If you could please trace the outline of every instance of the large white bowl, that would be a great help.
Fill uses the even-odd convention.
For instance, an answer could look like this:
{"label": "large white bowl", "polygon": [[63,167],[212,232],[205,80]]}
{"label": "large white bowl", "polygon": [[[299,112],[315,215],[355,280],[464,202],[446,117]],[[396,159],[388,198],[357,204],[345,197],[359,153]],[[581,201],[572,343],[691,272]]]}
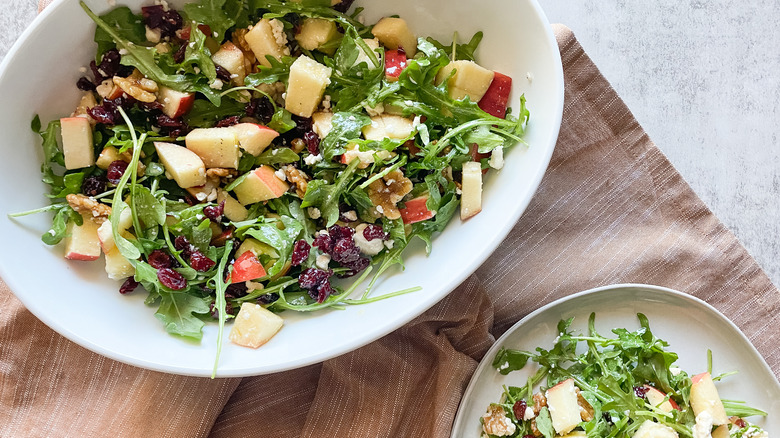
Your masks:
{"label": "large white bowl", "polygon": [[[449,41],[456,29],[464,40],[480,29],[486,33],[478,54],[481,64],[514,77],[514,91],[510,103],[516,107],[521,93],[525,93],[532,116],[526,138],[530,148],[518,147],[509,152],[504,170],[486,178],[483,213],[464,223],[455,218],[443,234],[435,239],[433,253],[427,258],[421,245],[413,245],[407,250],[406,271],[391,271],[375,290],[376,294],[422,285],[423,291],[362,306],[310,314],[284,313],[285,327],[269,343],[256,351],[225,343],[217,376],[242,376],[277,372],[323,361],[365,345],[410,321],[448,294],[490,256],[525,210],[545,171],[557,138],[563,108],[563,77],[558,48],[546,18],[535,0],[494,0],[487,2],[440,0],[399,0],[392,2],[357,2],[370,5],[364,15],[371,22],[384,15],[401,14],[418,34]],[[28,128],[36,112],[44,122],[71,113],[79,97],[75,82],[83,74],[78,71],[94,56],[93,24],[74,0],[59,0],[46,9],[14,45],[0,67],[0,133],[0,154],[5,156],[0,165],[0,274],[26,307],[51,328],[86,348],[116,360],[151,369],[187,375],[209,376],[216,351],[217,324],[207,325],[202,343],[187,342],[166,333],[151,309],[143,304],[144,292],[123,296],[117,292],[119,284],[106,278],[102,260],[94,263],[64,261],[62,248],[45,246],[39,236],[49,228],[51,216],[44,214],[12,220],[6,214],[48,205],[39,171],[42,157],[39,137]],[[105,0],[89,0],[90,8],[101,13],[110,9]],[[144,1],[120,1],[137,11]]]}

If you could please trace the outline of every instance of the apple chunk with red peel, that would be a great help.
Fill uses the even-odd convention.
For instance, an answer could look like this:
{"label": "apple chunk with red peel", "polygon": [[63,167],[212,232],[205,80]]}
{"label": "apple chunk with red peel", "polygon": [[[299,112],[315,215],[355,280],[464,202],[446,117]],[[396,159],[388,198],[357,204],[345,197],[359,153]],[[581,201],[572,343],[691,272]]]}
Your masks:
{"label": "apple chunk with red peel", "polygon": [[243,86],[246,75],[245,60],[243,51],[230,41],[224,43],[218,51],[212,55],[211,59],[216,64],[226,69],[231,75],[231,84],[238,86]]}
{"label": "apple chunk with red peel", "polygon": [[265,277],[267,274],[263,266],[257,256],[251,251],[246,251],[234,262],[231,277],[231,283],[239,283]]}
{"label": "apple chunk with red peel", "polygon": [[240,123],[230,127],[234,132],[240,147],[245,151],[252,155],[257,156],[261,153],[279,136],[278,132],[263,125],[251,123]]}
{"label": "apple chunk with red peel", "polygon": [[706,411],[713,419],[713,425],[720,425],[728,424],[728,417],[710,374],[711,373],[705,372],[692,377],[692,384],[690,392],[690,398],[691,406],[696,416]]}
{"label": "apple chunk with red peel", "polygon": [[373,28],[372,32],[377,39],[386,47],[390,49],[403,49],[409,57],[414,57],[417,52],[417,38],[410,30],[407,23],[404,19],[391,17],[386,17],[379,20]]}
{"label": "apple chunk with red peel", "polygon": [[188,113],[191,109],[195,100],[195,94],[193,93],[180,92],[164,86],[160,86],[157,95],[158,96],[157,101],[163,106],[162,111],[165,115],[171,118],[178,118]]}
{"label": "apple chunk with red peel", "polygon": [[447,80],[448,84],[449,93],[452,98],[457,100],[468,96],[472,102],[479,102],[486,93],[494,78],[495,73],[480,66],[472,61],[461,60],[452,62],[440,69],[436,77],[437,86]]}
{"label": "apple chunk with red peel", "polygon": [[93,134],[92,127],[87,118],[81,117],[60,118],[64,160],[66,169],[78,169],[91,166],[95,164],[95,156],[93,142]]}
{"label": "apple chunk with red peel", "polygon": [[[112,225],[110,220],[106,220],[97,228],[97,236],[104,253],[107,253],[116,247],[113,234]],[[117,229],[121,235],[127,238],[132,236],[132,234],[126,231],[132,226],[132,212],[130,208],[124,208],[121,213],[117,225]]]}
{"label": "apple chunk with red peel", "polygon": [[411,224],[433,218],[435,216],[435,212],[428,209],[427,207],[428,195],[423,195],[405,202],[405,207],[399,210],[404,224]]}
{"label": "apple chunk with red peel", "polygon": [[98,224],[93,221],[86,215],[82,215],[83,221],[81,227],[72,222],[68,222],[67,235],[65,239],[65,258],[70,260],[89,261],[93,261],[99,258],[101,251],[100,241],[98,237]]}
{"label": "apple chunk with red peel", "polygon": [[465,162],[462,168],[462,184],[461,207],[460,214],[462,221],[470,218],[482,211],[482,171],[480,162]]}
{"label": "apple chunk with red peel", "polygon": [[235,187],[234,191],[237,196],[240,203],[246,205],[277,198],[283,195],[289,189],[289,185],[277,177],[273,168],[262,165],[250,173],[249,173],[243,181]]}
{"label": "apple chunk with red peel", "polygon": [[156,142],[154,144],[159,157],[166,170],[181,188],[188,188],[201,186],[205,185],[207,180],[205,170],[205,166],[201,158],[195,153],[184,147],[170,143]]}
{"label": "apple chunk with red peel", "polygon": [[272,312],[264,308],[258,304],[245,302],[241,307],[229,335],[229,339],[235,344],[247,347],[257,348],[268,342],[283,326],[283,319]]}
{"label": "apple chunk with red peel", "polygon": [[671,412],[671,411],[679,408],[677,404],[672,399],[667,399],[665,394],[661,391],[653,387],[648,385],[643,385],[646,390],[645,395],[648,401],[652,406],[657,407],[661,410],[665,412]]}
{"label": "apple chunk with red peel", "polygon": [[197,154],[202,160],[204,164],[207,168],[224,168],[237,169],[238,167],[240,153],[236,133],[231,127],[224,127],[222,128],[201,128],[192,130],[185,138],[186,147]]}
{"label": "apple chunk with red peel", "polygon": [[578,403],[578,399],[573,379],[567,379],[557,384],[546,391],[547,404],[551,417],[553,427],[558,435],[562,435],[572,431],[581,421],[580,409]]}
{"label": "apple chunk with red peel", "polygon": [[512,88],[512,78],[494,71],[494,77],[483,97],[479,100],[478,105],[482,110],[496,117],[505,118],[508,105],[509,96]]}
{"label": "apple chunk with red peel", "polygon": [[397,81],[401,73],[408,65],[408,60],[406,54],[403,50],[387,50],[385,53],[385,71],[387,80],[391,82]]}

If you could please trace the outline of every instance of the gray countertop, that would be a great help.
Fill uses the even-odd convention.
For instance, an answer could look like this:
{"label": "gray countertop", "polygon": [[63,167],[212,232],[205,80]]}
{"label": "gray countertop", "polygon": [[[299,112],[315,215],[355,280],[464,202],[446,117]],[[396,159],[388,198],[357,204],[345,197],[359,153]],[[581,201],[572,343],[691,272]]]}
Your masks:
{"label": "gray countertop", "polygon": [[[732,0],[660,0],[652,3],[621,0],[581,2],[562,0],[539,0],[551,21],[567,24],[649,134],[702,199],[737,236],[776,284],[780,284],[780,184],[780,154],[778,136],[780,121],[780,26],[780,3],[774,0],[754,0],[747,2]],[[11,45],[36,15],[36,0],[0,0],[0,58],[4,57]]]}

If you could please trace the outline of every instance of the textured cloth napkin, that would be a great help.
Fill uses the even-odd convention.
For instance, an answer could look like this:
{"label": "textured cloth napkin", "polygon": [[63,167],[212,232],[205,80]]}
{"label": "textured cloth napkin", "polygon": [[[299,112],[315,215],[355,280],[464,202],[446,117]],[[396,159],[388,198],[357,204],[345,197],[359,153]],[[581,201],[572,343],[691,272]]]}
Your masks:
{"label": "textured cloth napkin", "polygon": [[479,270],[441,302],[404,327],[367,346],[324,363],[282,373],[251,378],[210,380],[151,372],[109,360],[73,344],[43,325],[0,283],[0,437],[68,436],[241,437],[447,437],[461,396],[479,360],[497,336],[534,309],[556,299],[595,286],[626,282],[650,283],[675,288],[706,300],[734,321],[757,347],[777,375],[780,370],[780,293],[736,239],[704,205],[654,145],[566,27],[555,26],[565,73],[565,111],[559,140],[548,171],[532,203],[510,235]]}

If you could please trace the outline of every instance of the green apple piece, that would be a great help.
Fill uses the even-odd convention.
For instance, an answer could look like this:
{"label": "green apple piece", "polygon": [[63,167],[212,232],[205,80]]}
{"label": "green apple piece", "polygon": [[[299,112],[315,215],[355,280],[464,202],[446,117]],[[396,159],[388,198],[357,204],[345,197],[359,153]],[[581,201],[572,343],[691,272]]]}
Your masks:
{"label": "green apple piece", "polygon": [[645,420],[636,431],[632,437],[633,438],[678,438],[678,435],[676,431],[670,427],[650,420]]}
{"label": "green apple piece", "polygon": [[230,220],[236,222],[244,221],[248,216],[248,210],[240,203],[226,192],[222,190],[218,189],[217,198],[217,203],[221,203],[224,202],[224,215]]}
{"label": "green apple piece", "polygon": [[274,313],[255,303],[244,302],[241,307],[229,335],[229,339],[234,343],[241,346],[253,348],[257,348],[268,342],[282,327],[284,323],[283,319]]}
{"label": "green apple piece", "polygon": [[[330,42],[341,38],[341,34],[339,33],[335,22],[328,20],[317,18],[305,18],[301,24],[299,32],[294,36],[301,48],[311,51],[319,49],[324,45]],[[331,55],[335,53],[336,47],[332,47],[321,51]]]}
{"label": "green apple piece", "polygon": [[230,41],[223,44],[220,48],[211,58],[214,63],[226,69],[232,75],[231,82],[233,85],[240,86],[244,86],[244,79],[246,75],[245,58],[243,51]]}
{"label": "green apple piece", "polygon": [[321,102],[325,89],[330,83],[331,69],[304,55],[302,55],[291,65],[288,84],[285,101],[285,108],[292,113],[301,117],[311,117]]}
{"label": "green apple piece", "polygon": [[261,166],[250,172],[247,176],[234,190],[239,202],[245,206],[259,202],[277,198],[286,193],[289,188],[288,184],[277,177],[273,168],[262,164]]}
{"label": "green apple piece", "polygon": [[706,372],[691,377],[692,383],[690,394],[690,401],[694,414],[697,416],[703,412],[708,412],[713,419],[713,424],[717,426],[721,425],[728,424],[729,420],[717,390],[711,377],[710,373]]}
{"label": "green apple piece", "polygon": [[386,114],[382,114],[377,116],[371,117],[371,124],[364,127],[362,130],[364,137],[368,140],[381,141],[386,138],[397,139],[402,139],[407,137],[413,132],[413,120],[396,115]]}
{"label": "green apple piece", "polygon": [[320,139],[324,139],[328,135],[332,129],[332,123],[333,113],[329,112],[317,112],[312,115],[312,130],[318,135]]}
{"label": "green apple piece", "polygon": [[289,54],[289,50],[286,46],[286,36],[284,32],[283,25],[277,20],[262,19],[249,30],[245,36],[245,40],[260,64],[267,67],[271,66],[269,61],[267,60],[266,55],[270,55],[278,60],[283,56]]}
{"label": "green apple piece", "polygon": [[186,147],[200,157],[207,168],[223,168],[238,169],[240,154],[236,132],[230,127],[223,127],[221,128],[200,128],[192,130],[185,138]]}
{"label": "green apple piece", "polygon": [[195,97],[195,93],[180,92],[164,86],[159,86],[157,101],[163,106],[162,111],[165,115],[171,118],[178,118],[189,112],[194,103]]}
{"label": "green apple piece", "polygon": [[280,134],[276,131],[263,125],[252,123],[240,123],[229,127],[235,134],[240,147],[249,154],[256,156],[260,155]]}
{"label": "green apple piece", "polygon": [[413,58],[417,52],[417,37],[412,33],[404,19],[389,17],[385,17],[378,21],[372,30],[375,37],[386,47],[390,49],[403,49],[409,58]]}
{"label": "green apple piece", "polygon": [[156,142],[154,144],[159,157],[166,170],[181,188],[186,188],[200,186],[204,185],[207,180],[205,172],[205,166],[201,158],[194,152],[184,147],[170,143]]}
{"label": "green apple piece", "polygon": [[[559,383],[546,391],[547,404],[551,417],[553,427],[558,434],[561,435],[571,432],[581,421],[579,406],[577,400],[577,395],[573,379],[568,379]],[[481,177],[481,171],[477,166],[477,172]],[[464,163],[464,181],[465,179],[466,170]]]}
{"label": "green apple piece", "polygon": [[113,280],[120,280],[134,275],[135,271],[134,267],[120,252],[118,248],[115,247],[104,254],[106,263],[105,268],[109,278]]}
{"label": "green apple piece", "polygon": [[482,211],[482,172],[480,162],[465,162],[462,168],[462,185],[461,206],[460,215],[462,220],[468,219]]}
{"label": "green apple piece", "polygon": [[67,236],[64,241],[65,245],[65,258],[70,260],[91,261],[98,259],[101,253],[101,247],[98,235],[98,224],[91,220],[90,216],[82,214],[83,222],[81,226],[77,226],[74,222],[69,222],[67,228]]}
{"label": "green apple piece", "polygon": [[62,142],[65,166],[67,170],[89,167],[95,164],[95,158],[93,142],[93,134],[92,127],[87,118],[83,117],[69,117],[60,119],[61,124]]}
{"label": "green apple piece", "polygon": [[451,62],[440,70],[436,77],[436,84],[439,85],[450,76],[451,72],[455,70],[454,75],[448,80],[449,93],[452,98],[457,100],[468,96],[472,102],[479,102],[485,94],[493,80],[495,73],[478,65],[472,61],[460,60]]}

